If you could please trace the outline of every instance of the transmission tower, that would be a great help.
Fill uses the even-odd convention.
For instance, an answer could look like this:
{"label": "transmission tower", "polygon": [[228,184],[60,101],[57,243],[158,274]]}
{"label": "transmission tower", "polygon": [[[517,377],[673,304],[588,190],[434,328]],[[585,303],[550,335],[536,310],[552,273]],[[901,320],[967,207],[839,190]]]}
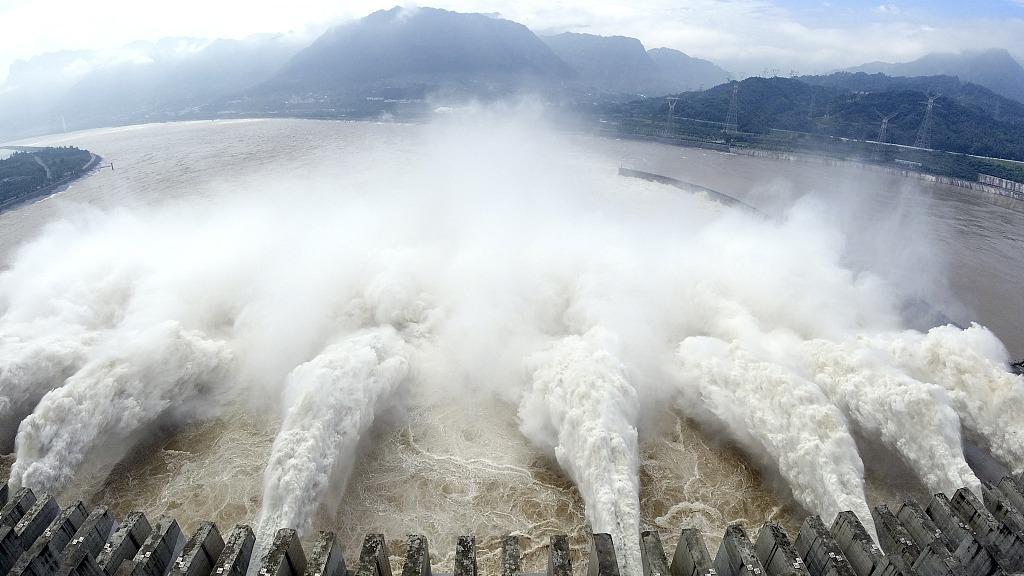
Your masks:
{"label": "transmission tower", "polygon": [[924,118],[918,132],[914,146],[920,148],[930,148],[930,134],[933,115],[933,111],[938,95],[933,95],[928,97],[926,104],[926,110]]}
{"label": "transmission tower", "polygon": [[739,83],[734,81],[730,103],[725,123],[726,131],[728,133],[734,133],[738,132],[738,111],[737,98],[739,87]]}
{"label": "transmission tower", "polygon": [[667,97],[668,107],[668,117],[667,130],[670,136],[673,132],[674,110],[679,99],[678,97]]}
{"label": "transmission tower", "polygon": [[899,113],[894,113],[887,115],[883,115],[878,113],[881,120],[881,123],[877,141],[880,143],[885,143],[887,134],[888,124]]}

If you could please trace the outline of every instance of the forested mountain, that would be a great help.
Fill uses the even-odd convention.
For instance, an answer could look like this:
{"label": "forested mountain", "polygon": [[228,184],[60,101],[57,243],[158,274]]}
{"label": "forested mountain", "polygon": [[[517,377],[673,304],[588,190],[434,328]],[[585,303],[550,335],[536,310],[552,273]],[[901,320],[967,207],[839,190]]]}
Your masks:
{"label": "forested mountain", "polygon": [[954,54],[930,54],[913,61],[904,63],[894,63],[874,62],[848,69],[852,72],[881,73],[891,76],[925,76],[944,75],[958,77],[961,81],[974,83],[988,88],[994,92],[1003,96],[1024,102],[1024,68],[1004,48],[983,51]]}
{"label": "forested mountain", "polygon": [[[329,29],[309,45],[300,45],[294,37],[267,36],[215,41],[179,38],[130,45],[115,53],[60,52],[15,63],[0,90],[0,140],[68,129],[179,119],[257,116],[360,117],[429,113],[436,106],[525,92],[574,109],[581,102],[616,115],[645,114],[650,117],[667,112],[665,94],[681,94],[676,115],[724,123],[732,91],[728,73],[714,64],[668,48],[647,49],[637,38],[568,33],[540,38],[523,25],[493,15],[460,13],[437,9],[395,7]],[[751,78],[742,81],[738,95],[739,128],[760,134],[777,129],[856,138],[877,138],[881,116],[892,114],[886,141],[913,145],[924,114],[927,96],[937,96],[929,143],[946,150],[1016,158],[1024,157],[1024,104],[1006,96],[1024,85],[1024,71],[1004,50],[962,55],[932,55],[907,64],[869,64],[890,74],[846,72],[795,79]]]}
{"label": "forested mountain", "polygon": [[168,120],[194,112],[204,105],[243,90],[272,76],[300,47],[280,37],[268,36],[237,40],[217,40],[192,53],[181,56],[177,50],[164,46],[168,41],[138,47],[145,58],[99,69],[85,76],[65,94],[57,107],[74,128],[82,123],[91,124],[104,119],[111,119],[115,122],[131,122],[141,120]]}
{"label": "forested mountain", "polygon": [[873,74],[840,72],[825,76],[803,76],[798,78],[808,84],[832,87],[855,92],[881,92],[897,90],[909,90],[951,98],[964,106],[975,107],[1001,121],[1024,122],[1024,103],[1000,95],[980,85],[963,81],[951,76],[893,77],[878,73]]}
{"label": "forested mountain", "polygon": [[[880,91],[857,91],[836,85],[816,85],[800,79],[754,77],[740,81],[737,96],[737,118],[740,131],[765,134],[775,129],[867,140],[878,139],[882,115],[896,114],[887,125],[886,142],[914,145],[926,112],[927,92],[896,86]],[[975,105],[971,100],[940,96],[935,101],[929,135],[931,148],[970,154],[1024,160],[1024,122],[1007,117],[1019,117],[1019,109],[1008,109],[1005,117],[996,118],[994,110]],[[689,118],[713,122],[725,122],[733,91],[732,84],[725,84],[702,92],[679,93],[674,115],[678,118]],[[634,101],[611,112],[621,117],[667,118],[668,107],[665,98]],[[965,88],[970,94],[975,89]]]}
{"label": "forested mountain", "polygon": [[64,52],[44,55],[14,64],[7,80],[0,88],[0,139],[40,133],[105,125],[168,120],[191,116],[203,106],[263,81],[279,69],[301,46],[291,39],[274,34],[237,40],[210,41],[188,38],[168,38],[154,43],[140,42],[127,46],[115,56],[89,52]]}
{"label": "forested mountain", "polygon": [[638,94],[654,92],[667,93],[672,90],[661,90],[660,71],[638,39],[620,36],[600,36],[569,32],[543,38],[544,42],[564,61],[578,73],[578,79],[584,88],[597,92]]}
{"label": "forested mountain", "polygon": [[638,39],[620,36],[600,36],[589,34],[563,33],[558,35],[542,37],[554,53],[576,71],[578,85],[585,90],[598,93],[643,95],[654,96],[711,86],[727,81],[730,77],[728,73],[710,62],[691,57],[679,51],[665,48],[659,48],[648,51]]}
{"label": "forested mountain", "polygon": [[715,86],[730,80],[731,76],[728,72],[709,61],[692,57],[680,51],[668,48],[655,48],[648,51],[648,55],[654,62],[660,71],[662,78],[669,83],[669,92],[673,92],[699,90]]}
{"label": "forested mountain", "polygon": [[268,93],[287,94],[312,92],[332,95],[367,96],[400,93],[406,97],[420,97],[435,89],[506,89],[520,85],[535,86],[557,85],[572,78],[575,73],[526,27],[510,21],[482,14],[465,14],[430,8],[397,8],[376,12],[360,20],[332,28],[299,53],[272,78],[251,92],[255,94]]}

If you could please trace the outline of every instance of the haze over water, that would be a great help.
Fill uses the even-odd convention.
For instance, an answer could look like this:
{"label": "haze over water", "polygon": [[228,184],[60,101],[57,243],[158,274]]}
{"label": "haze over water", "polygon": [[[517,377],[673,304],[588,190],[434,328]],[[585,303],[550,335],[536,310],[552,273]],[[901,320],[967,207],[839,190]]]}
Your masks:
{"label": "haze over water", "polygon": [[[549,427],[582,416],[552,412],[544,422],[527,423],[577,370],[628,400],[635,370],[592,350],[621,350],[622,358],[642,359],[645,341],[620,343],[595,327],[633,325],[603,307],[601,290],[609,284],[629,295],[636,289],[617,273],[611,277],[581,282],[587,309],[565,314],[582,337],[558,341],[526,362],[534,383],[524,392],[503,396],[500,380],[468,388],[400,385],[421,334],[370,330],[340,344],[376,352],[368,367],[346,366],[339,372],[361,374],[398,399],[375,410],[352,406],[353,413],[372,415],[359,446],[339,445],[354,462],[344,495],[330,493],[316,510],[313,527],[338,529],[349,558],[367,531],[382,531],[393,539],[410,532],[429,535],[437,569],[447,571],[458,534],[476,533],[486,562],[496,563],[497,538],[510,531],[527,534],[528,567],[541,569],[548,534],[571,533],[577,556],[584,551],[588,517],[578,486],[593,481],[575,460],[545,448]],[[808,225],[833,224],[840,237],[843,264],[853,270],[869,270],[906,293],[935,303],[961,324],[976,321],[992,329],[1017,360],[1024,355],[1024,298],[1017,287],[1024,285],[1024,212],[965,191],[870,173],[763,160],[698,150],[578,136],[537,145],[566,153],[536,175],[555,179],[550,189],[524,192],[522,201],[578,207],[581,189],[568,201],[549,195],[560,186],[573,187],[567,175],[584,174],[584,191],[618,209],[627,223],[652,217],[652,205],[666,208],[651,226],[684,230],[720,216],[721,208],[669,188],[616,176],[619,164],[673,176],[739,197],[775,217],[802,203],[814,207]],[[189,254],[189,227],[166,223],[179,211],[194,216],[201,241],[220,238],[228,245],[262,225],[269,251],[314,263],[329,234],[301,238],[302,223],[287,220],[310,215],[289,205],[329,204],[340,181],[371,219],[379,216],[374,176],[383,169],[399,176],[431,151],[439,136],[424,126],[276,120],[169,124],[101,130],[35,140],[41,144],[73,144],[94,151],[116,166],[79,181],[58,196],[0,215],[0,250],[8,267],[19,244],[41,234],[41,227],[59,217],[75,222],[70,233],[56,228],[56,242],[93,238],[73,232],[109,225],[91,209],[126,211],[146,215],[152,206],[170,204],[170,215],[156,220],[152,233],[183,232],[183,238],[157,239],[159,255]],[[278,430],[290,419],[277,410],[276,389],[258,389],[266,397],[233,399],[229,408],[196,423],[185,415],[156,422],[152,442],[132,448],[113,472],[82,470],[62,495],[112,503],[118,517],[133,509],[174,514],[188,531],[198,519],[258,523],[265,486],[264,473]],[[638,427],[637,478],[641,524],[658,528],[671,547],[681,526],[700,526],[713,547],[726,523],[744,519],[754,526],[773,517],[793,528],[805,512],[786,490],[815,491],[796,476],[767,480],[740,447],[745,440],[701,425],[679,405],[652,411],[650,402],[637,402],[640,415],[627,416],[622,428]],[[870,501],[927,492],[907,466],[858,435]],[[423,238],[446,238],[460,219],[429,219],[447,211],[457,216],[478,197],[443,194],[436,205],[425,201],[422,221],[402,210],[393,226],[412,229]],[[506,164],[491,155],[516,151],[500,144],[465,159],[471,183],[493,182],[504,195],[521,176],[514,161],[538,161],[526,151]],[[374,314],[427,326],[431,301],[400,281],[397,293],[385,292]],[[281,288],[316,299],[306,286],[332,283],[331,270],[282,267]],[[507,196],[485,204],[474,225],[504,229],[503,215],[518,215]],[[597,260],[618,249],[660,240],[637,232],[637,238],[602,237],[592,251]],[[549,242],[555,263],[567,268],[592,249]],[[221,217],[227,195],[239,218],[219,227],[202,222],[204,205]],[[185,283],[219,271],[190,270],[188,262],[174,262],[168,281]],[[558,211],[565,229],[593,226],[592,213]],[[289,400],[317,379],[289,372]],[[695,343],[677,353],[691,360],[720,354]],[[424,188],[457,184],[443,180],[460,158],[452,158]],[[247,191],[272,209],[254,214],[245,210]],[[419,275],[422,262],[398,254],[396,262]],[[425,379],[445,367],[426,363],[411,370]],[[809,296],[783,290],[773,294],[783,304]],[[503,242],[486,248],[501,256],[516,253]],[[483,282],[516,282],[515,275],[493,274]],[[476,368],[475,349],[468,347],[460,360]],[[549,234],[558,228],[526,221],[520,224]],[[149,241],[144,229],[115,237]],[[201,341],[197,358],[219,358]],[[578,442],[555,429],[559,446]],[[513,141],[525,134],[506,128],[504,135]],[[325,364],[351,355],[321,355]],[[800,220],[779,233],[798,234]],[[286,314],[302,315],[302,299]],[[487,315],[486,300],[470,310]],[[458,128],[440,138],[463,138]],[[659,380],[641,368],[640,380]],[[827,250],[836,238],[821,240]]]}

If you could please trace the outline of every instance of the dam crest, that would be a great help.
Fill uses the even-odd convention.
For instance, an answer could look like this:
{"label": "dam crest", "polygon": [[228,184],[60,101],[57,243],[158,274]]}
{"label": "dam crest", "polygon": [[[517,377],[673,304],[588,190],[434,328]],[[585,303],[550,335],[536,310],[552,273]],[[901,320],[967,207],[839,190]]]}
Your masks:
{"label": "dam crest", "polygon": [[[711,554],[699,529],[682,528],[677,547],[667,556],[657,531],[643,531],[639,536],[644,576],[991,576],[1024,574],[1024,478],[1008,475],[995,484],[983,483],[980,496],[963,487],[950,496],[938,492],[924,505],[910,499],[891,508],[884,504],[873,507],[869,526],[877,528],[877,543],[861,518],[849,511],[840,513],[829,528],[817,514],[806,518],[796,534],[788,534],[779,523],[769,521],[753,532],[738,523],[728,526],[717,551]],[[80,500],[61,509],[54,497],[23,488],[11,494],[6,483],[0,487],[0,574],[15,576],[276,576],[393,576],[388,543],[383,534],[368,534],[353,564],[347,564],[333,532],[320,531],[305,550],[295,529],[278,529],[269,548],[261,553],[255,551],[256,538],[251,526],[239,523],[223,534],[213,522],[201,522],[187,539],[176,520],[163,514],[151,522],[143,512],[132,512],[118,522],[103,504],[89,510]],[[593,533],[585,571],[588,576],[621,576],[614,543],[610,534]],[[401,576],[433,576],[427,537],[409,534]],[[546,576],[571,576],[574,572],[568,538],[557,534],[549,539]],[[474,536],[459,537],[451,576],[483,576],[478,569]],[[519,537],[506,535],[502,540],[499,576],[534,576],[523,571]]]}

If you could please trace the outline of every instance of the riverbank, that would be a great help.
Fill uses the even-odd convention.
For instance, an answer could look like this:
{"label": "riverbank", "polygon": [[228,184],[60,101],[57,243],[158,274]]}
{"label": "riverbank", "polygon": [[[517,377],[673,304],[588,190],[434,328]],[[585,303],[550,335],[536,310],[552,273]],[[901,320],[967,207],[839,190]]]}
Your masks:
{"label": "riverbank", "polygon": [[[61,191],[74,181],[88,174],[100,165],[102,158],[90,151],[74,149],[77,157],[84,153],[90,156],[80,167],[67,167],[65,159],[57,157],[60,170],[54,169],[38,154],[45,153],[53,155],[52,151],[61,149],[25,146],[4,146],[8,149],[30,155],[33,161],[45,174],[44,184],[34,188],[24,188],[25,180],[31,181],[32,176],[10,176],[0,180],[0,212],[7,211],[28,203]],[[11,160],[8,158],[0,162]]]}
{"label": "riverbank", "polygon": [[734,146],[720,142],[709,142],[697,139],[673,137],[651,133],[633,132],[609,129],[604,129],[598,132],[599,136],[649,142],[689,148],[695,148],[773,160],[862,170],[931,182],[1012,199],[1024,203],[1024,184],[1014,181],[985,174],[979,174],[977,181],[950,176],[939,175],[916,169],[913,162],[903,166],[887,165],[871,162],[803,152],[780,151],[749,146]]}
{"label": "riverbank", "polygon": [[996,195],[1024,201],[1024,192],[1018,191],[1019,183],[984,175],[979,180],[985,179],[989,181],[1006,183],[1005,187],[980,181],[976,182],[953,177],[936,175],[907,168],[902,168],[871,163],[798,153],[772,151],[749,148],[734,148],[728,149],[731,153],[775,160],[866,170],[947,185]]}

